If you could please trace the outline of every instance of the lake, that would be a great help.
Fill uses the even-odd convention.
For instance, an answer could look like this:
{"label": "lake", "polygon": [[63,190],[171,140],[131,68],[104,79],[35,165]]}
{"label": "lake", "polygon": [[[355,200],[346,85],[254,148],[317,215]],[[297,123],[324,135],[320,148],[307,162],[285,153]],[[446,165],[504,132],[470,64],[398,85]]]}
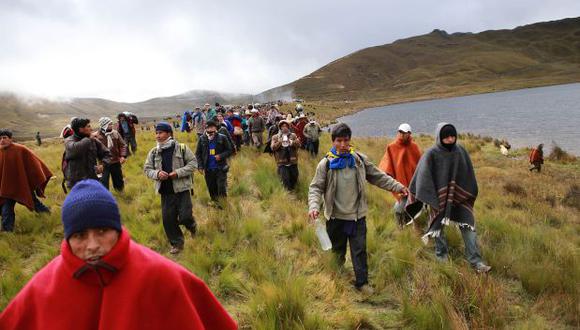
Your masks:
{"label": "lake", "polygon": [[399,123],[407,122],[411,125],[415,134],[422,133],[433,135],[438,122],[448,122],[454,124],[460,133],[472,132],[471,133],[507,139],[512,146],[517,148],[537,145],[543,142],[549,151],[554,141],[563,149],[576,155],[580,155],[580,83],[570,84],[467,96],[406,103],[367,109],[352,115],[339,118],[338,121],[348,124],[353,130],[354,136],[382,136],[395,137]]}

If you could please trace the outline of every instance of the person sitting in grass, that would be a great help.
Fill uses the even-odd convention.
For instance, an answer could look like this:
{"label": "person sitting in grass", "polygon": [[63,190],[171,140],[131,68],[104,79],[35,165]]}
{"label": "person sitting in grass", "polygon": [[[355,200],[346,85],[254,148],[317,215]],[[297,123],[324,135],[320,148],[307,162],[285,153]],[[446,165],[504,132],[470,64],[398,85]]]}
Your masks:
{"label": "person sitting in grass", "polygon": [[52,176],[51,172],[41,159],[40,159],[29,149],[26,146],[13,142],[13,132],[7,129],[0,129],[0,202],[2,221],[0,230],[10,232],[14,230],[15,218],[14,208],[16,203],[20,203],[32,211],[39,212],[50,212],[50,209],[37,199],[37,195],[44,198],[44,190]]}
{"label": "person sitting in grass", "polygon": [[0,315],[0,329],[7,330],[28,329],[237,329],[237,324],[218,301],[205,283],[183,267],[132,240],[129,233],[121,224],[121,217],[117,203],[112,195],[99,181],[88,179],[77,183],[63,202],[61,219],[64,229],[64,239],[60,245],[60,254],[39,271],[14,298]]}
{"label": "person sitting in grass", "polygon": [[173,131],[171,125],[166,122],[160,122],[155,125],[157,145],[149,151],[144,167],[144,172],[147,177],[155,181],[155,191],[161,195],[162,217],[164,230],[172,247],[169,253],[177,255],[184,247],[184,237],[179,225],[183,225],[193,236],[196,232],[196,223],[192,213],[192,203],[190,193],[192,186],[192,177],[197,164],[195,156],[187,145],[178,143],[173,137]]}
{"label": "person sitting in grass", "polygon": [[367,294],[371,294],[373,290],[368,284],[368,275],[366,245],[366,234],[367,230],[366,219],[368,209],[365,188],[367,181],[372,184],[387,191],[396,192],[407,195],[407,188],[371,163],[366,156],[354,150],[350,143],[352,133],[348,125],[342,123],[333,127],[331,137],[333,146],[326,156],[318,164],[315,175],[310,185],[308,198],[309,208],[309,220],[313,221],[318,218],[321,204],[324,203],[324,215],[327,220],[326,226],[332,245],[332,249],[340,265],[344,265],[347,245],[349,242],[352,261],[356,279],[354,283],[355,288]]}
{"label": "person sitting in grass", "polygon": [[298,150],[300,146],[300,143],[296,134],[291,132],[290,129],[291,123],[287,121],[283,120],[278,122],[279,132],[272,137],[271,142],[271,149],[274,155],[277,165],[277,172],[285,188],[290,191],[295,189],[299,175],[298,164]]}
{"label": "person sitting in grass", "polygon": [[[402,123],[398,128],[397,138],[387,146],[383,158],[379,164],[379,168],[403,184],[408,187],[412,178],[418,163],[421,156],[421,151],[417,144],[413,141],[412,137],[411,126],[406,123]],[[403,211],[407,201],[408,200],[395,193],[394,196],[397,201],[394,206],[394,213],[396,221],[401,228],[412,219]]]}
{"label": "person sitting in grass", "polygon": [[487,273],[492,268],[484,263],[477,242],[473,209],[478,193],[478,187],[474,170],[469,154],[461,145],[457,144],[457,131],[453,125],[446,123],[440,123],[437,128],[435,145],[426,151],[420,160],[409,187],[409,195],[406,210],[413,219],[422,208],[424,203],[430,207],[429,226],[427,232],[423,237],[425,244],[431,236],[435,239],[435,251],[437,259],[445,262],[448,257],[448,248],[444,233],[444,227],[453,222],[458,223],[464,242],[466,259],[478,273]]}

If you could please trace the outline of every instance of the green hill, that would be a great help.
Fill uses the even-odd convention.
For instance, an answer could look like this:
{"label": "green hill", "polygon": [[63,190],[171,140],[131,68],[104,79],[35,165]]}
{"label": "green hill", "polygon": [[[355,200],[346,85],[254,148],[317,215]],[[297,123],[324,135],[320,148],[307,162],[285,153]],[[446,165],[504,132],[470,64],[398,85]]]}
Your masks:
{"label": "green hill", "polygon": [[343,101],[384,104],[418,99],[460,95],[574,82],[580,81],[580,18],[570,18],[557,21],[528,25],[509,30],[486,31],[479,33],[449,33],[437,29],[428,34],[396,41],[390,44],[363,49],[334,61],[314,72],[289,84],[264,92],[265,99],[291,91],[297,97],[312,101]]}
{"label": "green hill", "polygon": [[[207,206],[209,198],[203,177],[196,173],[193,206],[199,232],[195,238],[187,237],[184,252],[173,259],[206,281],[243,329],[376,329],[399,328],[424,329],[577,329],[580,323],[578,310],[580,269],[578,256],[580,215],[580,202],[578,194],[580,165],[578,161],[563,163],[547,161],[542,174],[530,174],[527,169],[526,150],[515,151],[512,158],[503,157],[490,139],[462,136],[459,140],[471,154],[480,187],[480,196],[475,206],[478,232],[484,258],[494,268],[489,275],[477,275],[463,259],[463,244],[458,230],[454,226],[447,231],[451,260],[444,264],[435,260],[432,243],[425,247],[420,239],[425,220],[399,231],[392,214],[393,195],[369,186],[368,247],[370,281],[377,292],[366,297],[352,288],[352,266],[348,260],[345,269],[339,269],[328,253],[321,250],[312,227],[307,224],[307,190],[318,160],[301,151],[299,163],[300,177],[296,194],[286,192],[277,178],[275,161],[269,156],[247,147],[232,159],[229,180],[229,196],[223,211]],[[16,232],[0,234],[0,311],[35,273],[57,254],[62,234],[60,207],[65,197],[58,178],[48,184],[46,204],[52,208],[52,214],[37,215],[20,206],[16,208]],[[154,193],[153,184],[143,175],[142,166],[148,149],[155,145],[153,132],[138,135],[140,149],[124,166],[126,189],[123,193],[114,193],[120,205],[123,222],[135,240],[169,257],[169,248],[161,223],[160,198]],[[58,176],[63,144],[53,143],[41,147],[31,146]],[[354,139],[355,146],[376,162],[381,158],[387,139]],[[195,147],[195,136],[178,133],[178,140]],[[432,144],[432,137],[422,136],[416,139],[423,149]],[[329,150],[329,136],[324,134],[320,150]]]}

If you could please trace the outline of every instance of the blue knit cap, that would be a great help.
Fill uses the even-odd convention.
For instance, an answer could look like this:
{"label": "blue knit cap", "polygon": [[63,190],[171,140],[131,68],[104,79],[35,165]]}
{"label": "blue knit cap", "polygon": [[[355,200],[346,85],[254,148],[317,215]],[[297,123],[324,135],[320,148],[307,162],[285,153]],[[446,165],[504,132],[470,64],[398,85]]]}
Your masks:
{"label": "blue knit cap", "polygon": [[118,206],[113,196],[99,181],[91,179],[86,179],[76,183],[66,198],[63,204],[61,217],[64,228],[64,235],[67,240],[73,234],[87,229],[105,227],[115,229],[120,232],[122,230]]}
{"label": "blue knit cap", "polygon": [[160,122],[156,124],[155,130],[158,131],[162,131],[170,133],[172,133],[173,130],[171,125],[169,123],[165,122]]}

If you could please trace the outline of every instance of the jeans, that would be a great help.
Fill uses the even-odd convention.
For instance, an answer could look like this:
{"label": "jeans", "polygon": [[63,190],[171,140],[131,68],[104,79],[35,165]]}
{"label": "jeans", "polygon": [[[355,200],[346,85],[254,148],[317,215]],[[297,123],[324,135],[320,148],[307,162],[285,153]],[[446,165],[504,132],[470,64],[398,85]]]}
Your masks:
{"label": "jeans", "polygon": [[129,134],[127,135],[126,135],[124,139],[126,144],[127,144],[127,152],[128,156],[135,153],[137,149],[137,144],[135,136]]}
{"label": "jeans", "polygon": [[195,220],[192,213],[192,205],[190,191],[186,191],[174,194],[161,194],[162,217],[164,230],[169,241],[172,246],[182,248],[184,244],[184,237],[179,225],[181,224],[190,230],[196,226]]}
{"label": "jeans", "polygon": [[[468,262],[473,266],[483,261],[481,255],[479,248],[477,244],[477,234],[469,228],[465,227],[460,227],[460,229],[463,239],[465,247],[465,256]],[[443,259],[447,259],[448,249],[447,241],[445,237],[444,230],[442,230],[439,237],[435,237],[435,251],[437,258]]]}
{"label": "jeans", "polygon": [[358,288],[368,283],[368,271],[366,245],[366,232],[367,234],[366,220],[364,217],[355,222],[354,233],[349,236],[345,231],[345,225],[351,224],[355,221],[331,219],[326,223],[327,232],[332,243],[332,250],[339,265],[343,265],[345,261],[347,242],[349,243],[352,262],[355,274],[355,286]]}
{"label": "jeans", "polygon": [[227,197],[227,173],[220,169],[214,169],[212,170],[205,170],[205,179],[208,190],[210,196],[213,201],[217,201],[221,197]]}
{"label": "jeans", "polygon": [[319,140],[314,140],[308,139],[306,144],[306,148],[309,152],[311,156],[317,156],[319,151]]}
{"label": "jeans", "polygon": [[114,189],[121,192],[124,188],[124,182],[121,163],[113,163],[115,164],[104,165],[101,180],[102,184],[109,190],[109,179],[111,176],[112,180]]}

